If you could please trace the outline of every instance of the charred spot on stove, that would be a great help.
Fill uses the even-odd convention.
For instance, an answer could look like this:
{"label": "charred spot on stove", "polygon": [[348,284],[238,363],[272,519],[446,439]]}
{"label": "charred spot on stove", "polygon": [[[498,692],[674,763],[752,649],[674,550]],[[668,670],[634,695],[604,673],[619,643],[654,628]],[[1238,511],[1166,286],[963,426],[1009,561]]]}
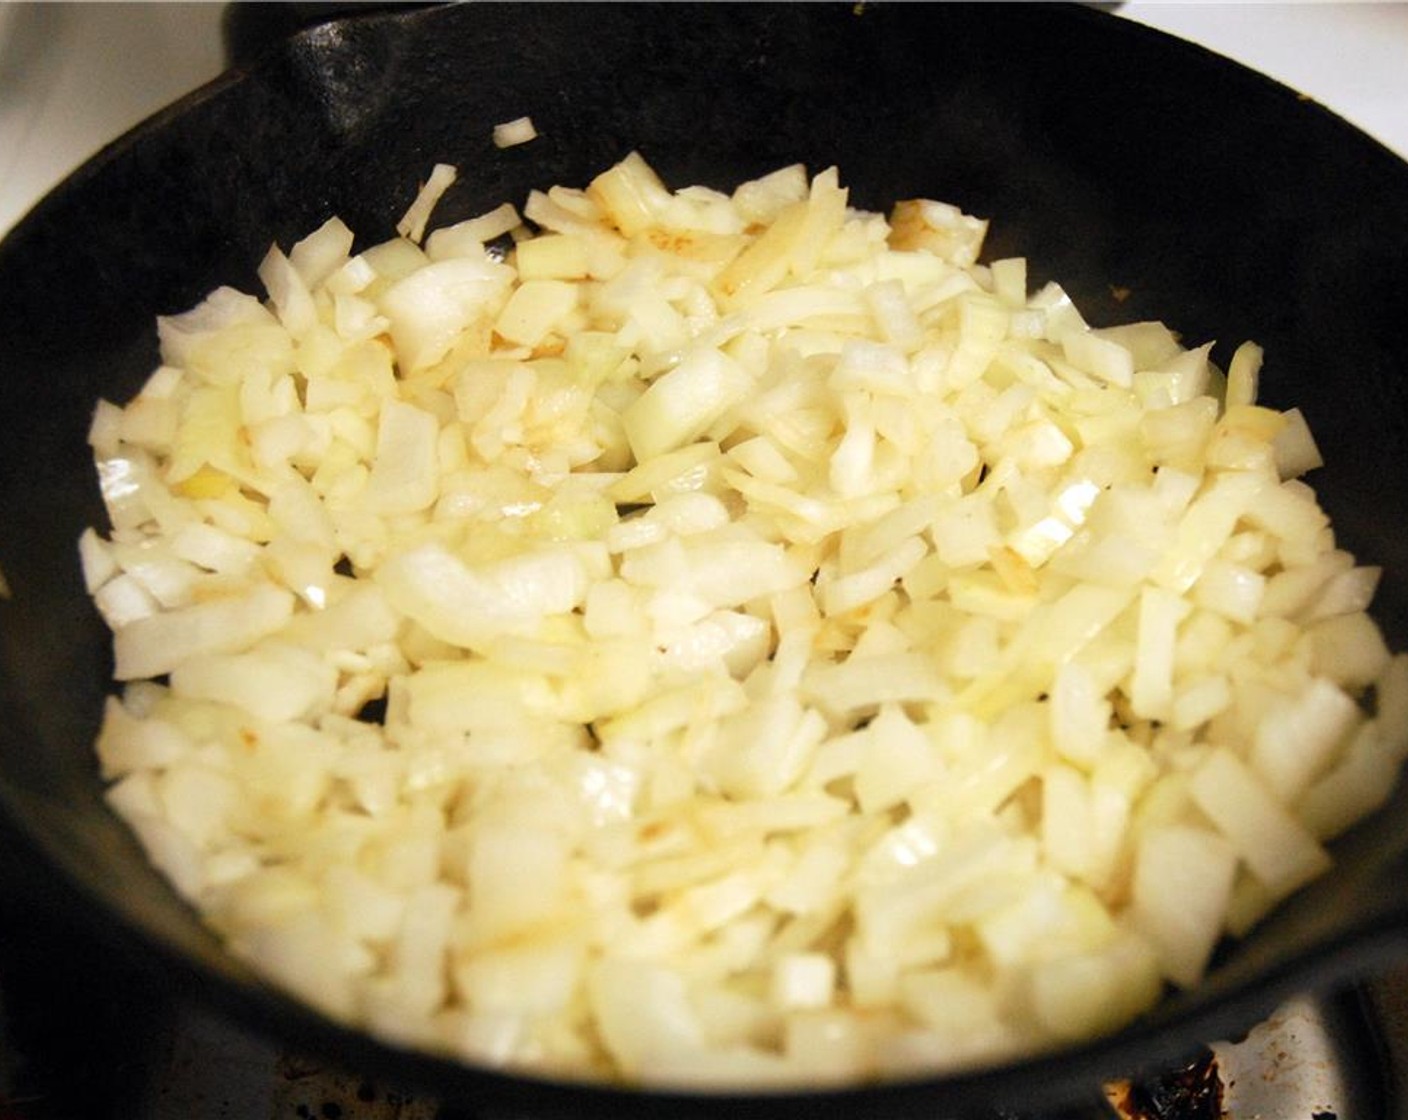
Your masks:
{"label": "charred spot on stove", "polygon": [[358,1087],[355,1094],[358,1101],[369,1104],[375,1102],[377,1094],[375,1087],[371,1084],[367,1082],[363,1082]]}
{"label": "charred spot on stove", "polygon": [[321,1104],[320,1113],[322,1120],[341,1120],[343,1113],[341,1105],[334,1101],[326,1101]]}
{"label": "charred spot on stove", "polygon": [[1205,1047],[1188,1062],[1165,1073],[1126,1083],[1112,1102],[1120,1115],[1128,1120],[1224,1120],[1223,1087],[1215,1054]]}

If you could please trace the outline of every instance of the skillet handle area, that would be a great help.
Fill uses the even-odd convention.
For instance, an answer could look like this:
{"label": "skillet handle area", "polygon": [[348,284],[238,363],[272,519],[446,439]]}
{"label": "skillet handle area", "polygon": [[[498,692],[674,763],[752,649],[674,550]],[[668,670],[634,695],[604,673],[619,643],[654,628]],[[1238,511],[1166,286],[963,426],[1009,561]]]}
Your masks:
{"label": "skillet handle area", "polygon": [[320,24],[351,16],[368,14],[394,5],[332,0],[328,2],[269,2],[265,0],[234,0],[226,6],[222,19],[222,36],[226,63],[230,67],[243,70],[253,65],[262,53],[301,32]]}

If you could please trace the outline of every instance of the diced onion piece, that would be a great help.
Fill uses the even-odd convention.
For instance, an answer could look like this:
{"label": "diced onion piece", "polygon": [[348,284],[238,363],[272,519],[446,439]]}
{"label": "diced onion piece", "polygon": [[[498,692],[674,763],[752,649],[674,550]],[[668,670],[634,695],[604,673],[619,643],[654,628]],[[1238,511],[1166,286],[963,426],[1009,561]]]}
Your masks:
{"label": "diced onion piece", "polygon": [[259,276],[279,314],[280,320],[293,336],[300,337],[314,325],[317,316],[311,292],[301,274],[275,245],[269,250],[259,269]]}
{"label": "diced onion piece", "polygon": [[1131,709],[1142,718],[1162,720],[1169,718],[1173,695],[1174,655],[1178,624],[1190,609],[1182,598],[1160,588],[1151,587],[1144,590],[1140,600],[1137,647],[1130,689]]}
{"label": "diced onion piece", "polygon": [[608,218],[628,237],[641,232],[657,221],[669,205],[669,193],[656,174],[638,153],[633,152],[612,168],[596,177],[588,188],[588,196],[599,205]]}
{"label": "diced onion piece", "polygon": [[1325,851],[1252,771],[1225,748],[1216,748],[1195,772],[1190,783],[1191,796],[1233,846],[1263,886],[1275,897],[1282,897],[1328,869],[1329,858]]}
{"label": "diced onion piece", "polygon": [[434,261],[459,256],[477,257],[482,255],[486,244],[511,232],[523,223],[517,208],[507,202],[484,214],[431,232],[425,243],[427,255]]}
{"label": "diced onion piece", "polygon": [[310,291],[320,286],[335,272],[347,264],[354,241],[353,231],[339,218],[332,217],[316,230],[296,243],[289,253],[290,263]]}
{"label": "diced onion piece", "polygon": [[1232,845],[1213,832],[1182,825],[1170,825],[1148,831],[1140,840],[1134,869],[1132,919],[1158,953],[1162,972],[1174,983],[1186,988],[1197,984],[1224,929],[1238,859]]}
{"label": "diced onion piece", "polygon": [[1286,425],[1276,436],[1273,442],[1273,448],[1278,471],[1282,479],[1297,478],[1323,465],[1324,461],[1303,414],[1297,407],[1285,411]]}
{"label": "diced onion piece", "polygon": [[658,1061],[704,1048],[704,1031],[690,1004],[682,976],[655,962],[606,958],[589,970],[590,1003],[606,1044],[624,1071],[638,1076]]}
{"label": "diced onion piece", "polygon": [[907,200],[895,204],[890,217],[890,243],[893,248],[903,250],[923,249],[954,265],[971,266],[977,261],[989,224],[985,221],[962,213],[957,207],[932,200]]}
{"label": "diced onion piece", "polygon": [[257,584],[244,594],[222,598],[140,618],[118,629],[114,636],[114,675],[119,681],[163,676],[191,657],[212,653],[240,651],[279,629],[293,614],[293,595],[267,584]]}
{"label": "diced onion piece", "polygon": [[547,234],[521,242],[516,248],[516,265],[520,281],[580,279],[587,277],[591,271],[589,247],[583,240],[567,234]]}
{"label": "diced onion piece", "polygon": [[1033,1002],[1037,1018],[1058,1037],[1081,1038],[1105,1034],[1130,1022],[1158,993],[1160,986],[1157,958],[1147,943],[1139,937],[1123,936],[1105,946],[1038,965],[1033,976]]}
{"label": "diced onion piece", "polygon": [[[1362,612],[1337,615],[1314,622],[1307,631],[1311,647],[1311,670],[1319,677],[1352,692],[1360,692],[1376,682],[1389,664],[1391,655],[1379,628],[1370,616]],[[1380,698],[1380,716],[1384,712]]]}
{"label": "diced onion piece", "polygon": [[430,543],[386,559],[376,576],[392,605],[439,638],[475,648],[497,636],[580,606],[585,596],[587,574],[578,556],[566,548],[542,549],[478,568],[469,566],[442,545]]}
{"label": "diced onion piece", "polygon": [[424,509],[432,504],[438,494],[439,480],[436,447],[439,423],[435,416],[411,405],[389,400],[382,408],[378,429],[376,450],[365,494],[369,508],[378,513],[405,513]]}
{"label": "diced onion piece", "polygon": [[1258,395],[1259,377],[1264,355],[1262,348],[1253,342],[1244,342],[1236,350],[1227,371],[1226,406],[1229,410],[1236,407],[1255,404]]}
{"label": "diced onion piece", "polygon": [[526,143],[536,138],[538,133],[530,117],[524,116],[512,120],[496,124],[493,129],[492,137],[494,145],[499,148],[508,148]]}
{"label": "diced onion piece", "polygon": [[1360,713],[1353,699],[1327,680],[1314,678],[1302,693],[1286,703],[1273,703],[1256,728],[1250,761],[1278,799],[1290,805],[1333,759],[1341,746],[1341,742],[1360,721]]}
{"label": "diced onion piece", "polygon": [[171,687],[175,696],[218,701],[241,708],[261,720],[273,723],[300,719],[311,713],[326,711],[331,707],[336,679],[335,672],[326,663],[295,650],[278,650],[228,654],[211,653],[186,658],[171,671]]}
{"label": "diced onion piece", "polygon": [[529,280],[521,282],[500,312],[494,328],[500,336],[510,342],[533,348],[568,315],[576,305],[578,295],[575,285],[555,280]]}
{"label": "diced onion piece", "polygon": [[403,368],[411,372],[432,365],[445,356],[463,331],[495,305],[511,279],[502,267],[487,259],[455,258],[427,265],[394,284],[382,294],[378,305],[390,324],[390,332]]}
{"label": "diced onion piece", "polygon": [[426,226],[435,207],[445,192],[457,179],[457,168],[447,164],[436,164],[431,173],[402,218],[398,221],[396,229],[401,236],[418,243],[423,239]]}
{"label": "diced onion piece", "polygon": [[622,414],[622,423],[637,462],[646,463],[699,437],[731,406],[742,400],[752,386],[752,380],[738,363],[719,350],[698,348],[691,350],[675,367],[655,380]]}

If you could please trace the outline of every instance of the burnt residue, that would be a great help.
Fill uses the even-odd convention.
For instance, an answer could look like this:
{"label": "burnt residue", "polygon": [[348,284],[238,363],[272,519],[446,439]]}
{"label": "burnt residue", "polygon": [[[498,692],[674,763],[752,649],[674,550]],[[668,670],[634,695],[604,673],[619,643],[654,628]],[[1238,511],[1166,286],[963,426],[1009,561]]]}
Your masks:
{"label": "burnt residue", "polygon": [[270,1116],[274,1120],[442,1120],[444,1114],[438,1100],[414,1095],[390,1087],[375,1084],[362,1077],[312,1058],[286,1054],[280,1057],[273,1085]]}
{"label": "burnt residue", "polygon": [[1223,1085],[1215,1054],[1209,1049],[1203,1049],[1188,1062],[1158,1075],[1111,1086],[1107,1094],[1118,1115],[1126,1120],[1225,1120]]}

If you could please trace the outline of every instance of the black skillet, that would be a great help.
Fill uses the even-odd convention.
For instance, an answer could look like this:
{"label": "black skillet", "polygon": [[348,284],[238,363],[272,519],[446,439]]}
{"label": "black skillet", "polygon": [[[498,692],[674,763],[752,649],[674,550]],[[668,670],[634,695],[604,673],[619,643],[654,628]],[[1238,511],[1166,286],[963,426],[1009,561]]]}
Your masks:
{"label": "black skillet", "polygon": [[[526,1115],[954,1115],[1086,1100],[1100,1077],[1150,1068],[1249,1025],[1291,992],[1369,972],[1408,947],[1408,805],[1402,797],[1335,847],[1340,867],[1219,958],[1208,980],[1114,1037],[1029,1061],[954,1077],[838,1093],[682,1098],[503,1076],[396,1051],[332,1025],[259,983],[225,954],[145,863],[132,838],[104,809],[89,751],[108,674],[107,637],[83,596],[73,541],[101,516],[84,437],[94,398],[131,394],[156,360],[153,315],[181,310],[222,282],[254,290],[254,268],[271,239],[285,244],[337,213],[368,242],[385,238],[433,162],[456,162],[464,173],[435,216],[452,221],[555,183],[578,184],[638,147],[671,184],[729,185],[799,159],[815,169],[836,163],[861,208],[919,195],[948,200],[994,220],[989,255],[1026,254],[1036,281],[1059,277],[1096,323],[1163,317],[1191,342],[1219,339],[1221,358],[1246,337],[1266,345],[1265,399],[1306,411],[1330,463],[1314,479],[1347,547],[1386,569],[1378,610],[1394,645],[1408,648],[1408,477],[1399,460],[1408,434],[1408,166],[1313,103],[1208,53],[1096,11],[1060,6],[475,5],[359,16],[306,31],[149,121],[86,165],[36,208],[0,247],[0,561],[13,593],[0,606],[0,808],[9,842],[44,870],[51,905],[262,1031],[453,1098]],[[499,152],[490,141],[493,124],[530,113],[542,135],[531,144]]]}

